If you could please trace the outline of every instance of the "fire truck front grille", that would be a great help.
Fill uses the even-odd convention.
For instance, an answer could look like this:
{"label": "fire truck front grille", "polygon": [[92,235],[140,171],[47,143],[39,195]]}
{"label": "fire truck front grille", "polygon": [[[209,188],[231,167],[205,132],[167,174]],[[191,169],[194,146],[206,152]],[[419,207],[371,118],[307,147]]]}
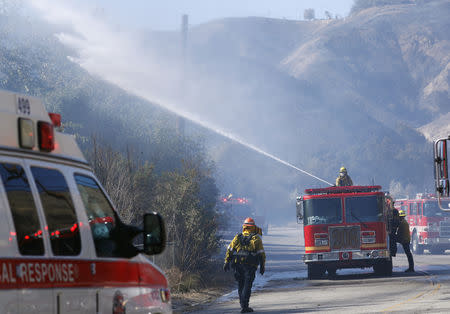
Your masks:
{"label": "fire truck front grille", "polygon": [[360,226],[346,226],[340,227],[329,227],[330,246],[332,251],[341,250],[360,250]]}
{"label": "fire truck front grille", "polygon": [[444,221],[442,221],[440,222],[439,231],[439,236],[442,237],[450,237],[450,221],[448,220]]}

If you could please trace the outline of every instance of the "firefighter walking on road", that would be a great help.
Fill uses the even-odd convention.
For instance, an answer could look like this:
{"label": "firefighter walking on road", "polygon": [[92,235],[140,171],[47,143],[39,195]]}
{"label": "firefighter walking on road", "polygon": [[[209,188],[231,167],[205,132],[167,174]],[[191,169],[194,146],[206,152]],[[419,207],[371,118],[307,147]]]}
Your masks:
{"label": "firefighter walking on road", "polygon": [[349,175],[348,176],[347,170],[345,167],[341,167],[340,170],[339,175],[336,179],[336,186],[352,186],[353,184],[352,180]]}
{"label": "firefighter walking on road", "polygon": [[396,241],[400,243],[402,246],[407,257],[408,261],[409,267],[405,272],[414,272],[414,263],[412,254],[410,250],[410,244],[411,238],[410,234],[409,225],[407,221],[405,219],[406,214],[404,210],[399,210],[399,219],[400,219],[398,228],[396,234]]}
{"label": "firefighter walking on road", "polygon": [[246,218],[243,225],[243,229],[242,233],[237,234],[229,245],[226,253],[225,262],[223,267],[224,271],[228,271],[233,267],[235,279],[238,283],[238,291],[241,309],[241,313],[253,312],[253,309],[249,307],[249,300],[250,298],[252,285],[255,277],[255,273],[259,264],[260,269],[259,269],[261,276],[265,271],[265,254],[262,241],[257,232],[257,228],[253,219],[251,218]]}

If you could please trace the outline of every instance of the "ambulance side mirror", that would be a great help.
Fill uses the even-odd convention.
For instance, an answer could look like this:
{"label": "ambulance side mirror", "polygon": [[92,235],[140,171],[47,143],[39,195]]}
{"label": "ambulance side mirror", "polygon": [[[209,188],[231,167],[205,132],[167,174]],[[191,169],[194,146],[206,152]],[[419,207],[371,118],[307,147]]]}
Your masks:
{"label": "ambulance side mirror", "polygon": [[158,213],[154,212],[145,214],[143,218],[144,222],[144,229],[143,233],[144,237],[144,253],[151,255],[160,254],[165,249],[166,241],[166,234],[165,225],[162,217]]}
{"label": "ambulance side mirror", "polygon": [[303,201],[302,197],[297,197],[296,202],[297,221],[297,223],[301,224],[303,219],[304,213]]}
{"label": "ambulance side mirror", "polygon": [[436,140],[434,144],[434,169],[435,183],[436,191],[439,197],[449,197],[449,186],[448,165],[447,142],[450,138],[450,135],[449,138]]}

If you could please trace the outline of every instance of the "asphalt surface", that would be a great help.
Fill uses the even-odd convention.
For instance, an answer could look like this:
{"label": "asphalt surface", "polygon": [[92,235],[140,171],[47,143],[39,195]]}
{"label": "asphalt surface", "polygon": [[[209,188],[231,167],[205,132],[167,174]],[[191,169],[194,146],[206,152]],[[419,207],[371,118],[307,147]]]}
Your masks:
{"label": "asphalt surface", "polygon": [[[383,312],[394,313],[450,313],[450,251],[442,255],[425,254],[414,256],[416,267],[416,273],[403,273],[407,266],[407,260],[404,253],[398,253],[394,260],[394,272],[392,277],[376,277],[371,268],[338,270],[336,278],[325,278],[318,280],[307,280],[306,266],[299,258],[304,251],[303,244],[303,234],[299,225],[288,228],[271,228],[268,235],[264,236],[263,240],[267,256],[266,271],[263,277],[258,274],[253,287],[250,305],[256,313],[301,313],[316,312],[339,313],[378,313]],[[210,304],[206,305],[190,313],[239,313],[240,309],[236,290]]]}

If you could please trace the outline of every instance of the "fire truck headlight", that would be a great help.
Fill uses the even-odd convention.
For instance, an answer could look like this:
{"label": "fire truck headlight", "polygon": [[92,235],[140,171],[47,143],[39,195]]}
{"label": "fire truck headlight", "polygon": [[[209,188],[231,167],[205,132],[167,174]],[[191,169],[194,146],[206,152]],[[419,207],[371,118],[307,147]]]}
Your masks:
{"label": "fire truck headlight", "polygon": [[326,233],[316,233],[315,235],[314,233],[315,242],[315,246],[328,246],[328,234]]}
{"label": "fire truck headlight", "polygon": [[426,228],[424,229],[428,229],[425,231],[432,232],[439,232],[439,225],[436,223],[428,223]]}
{"label": "fire truck headlight", "polygon": [[315,239],[315,246],[328,246],[328,239]]}

